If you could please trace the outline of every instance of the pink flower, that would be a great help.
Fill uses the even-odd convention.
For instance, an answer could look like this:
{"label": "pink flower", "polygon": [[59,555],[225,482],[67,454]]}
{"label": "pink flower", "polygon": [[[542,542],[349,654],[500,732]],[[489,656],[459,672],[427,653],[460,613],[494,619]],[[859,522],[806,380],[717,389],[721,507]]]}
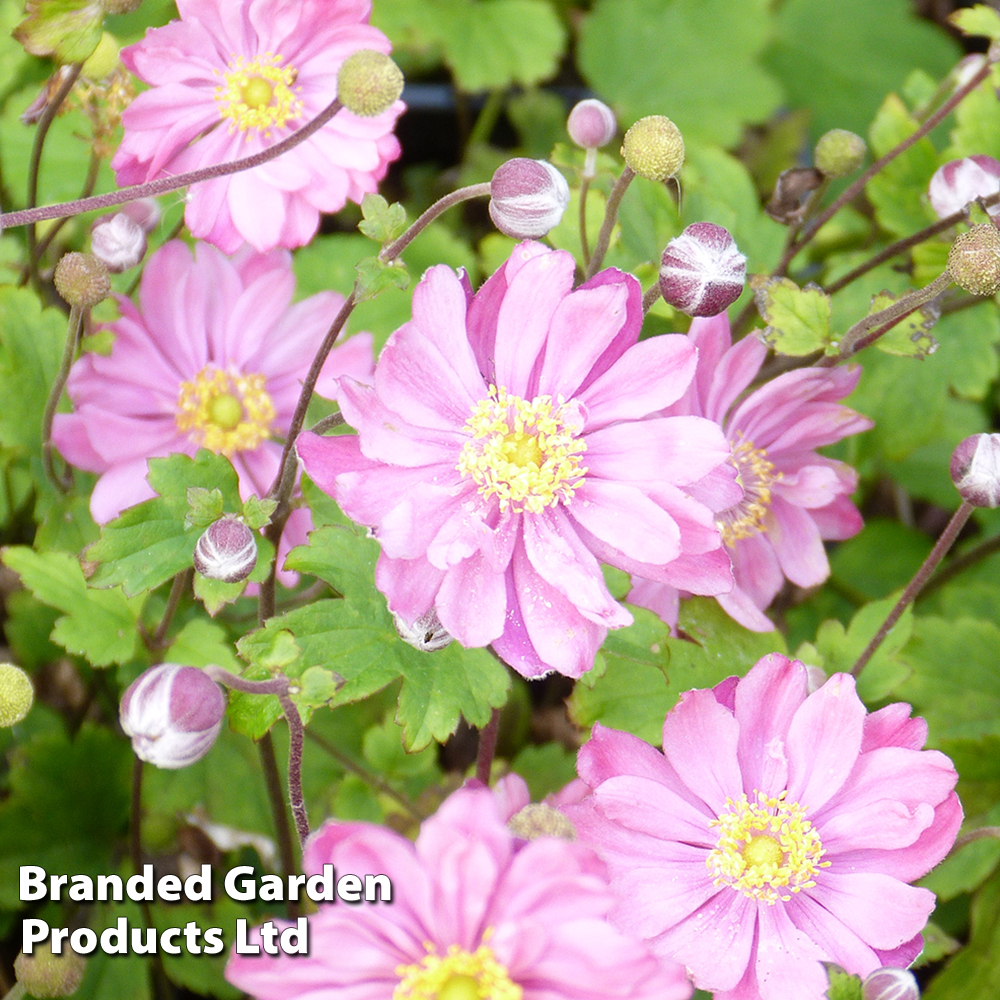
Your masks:
{"label": "pink flower", "polygon": [[[124,139],[112,162],[119,185],[138,183],[248,156],[272,146],[309,122],[336,97],[337,73],[345,58],[363,48],[389,53],[389,42],[381,32],[367,24],[370,0],[177,0],[181,20],[147,32],[145,39],[121,52],[125,65],[153,88],[140,94],[123,114]],[[349,199],[356,202],[373,190],[401,149],[391,130],[404,105],[398,101],[387,113],[366,120],[343,110],[309,139],[261,167],[194,185],[189,192],[185,220],[192,233],[233,254],[244,240],[260,251],[306,244],[316,232],[321,212],[337,212]]]}
{"label": "pink flower", "polygon": [[[238,472],[242,496],[266,493],[277,472],[282,447],[276,439],[288,429],[303,377],[343,299],[335,292],[325,292],[291,305],[295,281],[288,252],[277,250],[263,256],[246,250],[230,260],[208,244],[198,244],[193,253],[182,241],[167,243],[149,259],[142,277],[138,308],[128,299],[118,298],[122,317],[110,326],[116,340],[110,357],[88,352],[74,364],[67,387],[75,412],[56,416],[52,438],[62,454],[75,466],[100,474],[89,505],[97,523],[106,523],[126,508],[156,495],[146,481],[147,459],[179,452],[193,456],[200,446],[228,455]],[[338,376],[346,372],[364,379],[372,370],[371,338],[365,333],[332,351],[317,388],[321,395],[335,397]],[[304,541],[310,518],[305,510],[293,513],[284,541]]]}
{"label": "pink flower", "polygon": [[499,1000],[684,1000],[692,991],[680,966],[655,960],[640,943],[617,932],[604,919],[613,902],[603,866],[589,847],[549,837],[526,843],[516,840],[504,826],[494,795],[483,787],[468,787],[453,794],[423,826],[415,844],[387,828],[361,823],[328,822],[308,843],[302,867],[308,873],[321,873],[323,863],[333,863],[336,874],[386,874],[393,888],[392,905],[323,905],[309,919],[310,950],[308,956],[231,956],[226,971],[227,980],[261,1000],[289,1000],[320,997],[362,1000],[424,1000],[428,997],[490,997]]}
{"label": "pink flower", "polygon": [[[525,242],[475,296],[451,270],[441,266],[428,270],[414,294],[412,320],[394,333],[380,356],[373,388],[344,380],[339,403],[358,437],[300,437],[298,448],[308,474],[354,519],[375,528],[382,550],[375,577],[393,612],[412,622],[434,606],[443,628],[467,647],[488,645],[526,677],[554,671],[577,677],[590,668],[607,629],[630,624],[631,615],[610,596],[598,560],[629,570],[641,564],[665,582],[701,593],[718,593],[732,586],[729,567],[710,508],[689,498],[684,488],[721,466],[729,452],[719,427],[702,418],[655,416],[684,392],[695,370],[695,348],[683,336],[663,336],[636,343],[641,320],[640,288],[634,278],[610,268],[574,291],[572,256]],[[706,497],[716,511],[734,502],[740,493],[724,474]]]}
{"label": "pink flower", "polygon": [[927,726],[900,703],[867,715],[850,675],[838,674],[809,696],[805,666],[774,653],[758,662],[742,680],[732,677],[714,689],[689,691],[665,718],[662,754],[633,736],[598,726],[579,755],[579,773],[594,791],[581,805],[566,808],[582,841],[596,845],[608,863],[619,904],[610,917],[623,931],[641,936],[659,954],[686,965],[697,987],[714,992],[715,1000],[822,1000],[828,981],[820,960],[831,961],[862,977],[882,966],[906,966],[921,949],[920,933],[935,903],[932,892],[907,885],[938,863],[951,847],[962,819],[953,764],[942,753],[922,750]]}
{"label": "pink flower", "polygon": [[[872,427],[872,421],[837,403],[854,389],[860,376],[860,368],[801,369],[778,376],[733,406],[761,368],[767,349],[753,334],[732,346],[728,318],[723,315],[693,321],[687,338],[698,350],[698,371],[686,394],[665,413],[702,415],[723,426],[731,447],[730,463],[738,473],[745,496],[716,519],[732,561],[736,584],[730,592],[716,597],[723,609],[747,628],[766,632],[774,627],[763,613],[787,579],[804,588],[819,585],[830,575],[823,541],[850,538],[862,528],[861,516],[848,497],[856,489],[857,474],[844,463],[818,455],[815,449]],[[639,572],[628,600],[656,612],[673,627],[677,621],[679,591]],[[709,483],[693,486],[691,493],[698,498]]]}

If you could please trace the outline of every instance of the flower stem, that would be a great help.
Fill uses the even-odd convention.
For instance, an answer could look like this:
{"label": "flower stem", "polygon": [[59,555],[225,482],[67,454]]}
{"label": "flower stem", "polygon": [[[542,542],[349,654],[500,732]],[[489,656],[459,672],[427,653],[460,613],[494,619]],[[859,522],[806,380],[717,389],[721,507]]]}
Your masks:
{"label": "flower stem", "polygon": [[974,509],[973,505],[963,501],[945,528],[932,550],[905,589],[896,604],[864,650],[851,670],[853,676],[858,677],[878,648],[904,612],[920,592],[934,570],[951,547]]}
{"label": "flower stem", "polygon": [[619,206],[627,188],[635,176],[634,171],[626,165],[616,182],[609,196],[606,206],[605,215],[598,237],[593,256],[588,265],[585,273],[588,280],[598,271],[608,250],[612,231],[617,218]]}
{"label": "flower stem", "polygon": [[485,785],[489,787],[492,766],[496,747],[500,717],[500,709],[494,708],[490,720],[480,732],[476,766],[476,778]]}
{"label": "flower stem", "polygon": [[46,402],[43,413],[41,433],[42,439],[42,462],[45,475],[52,485],[63,494],[68,493],[73,483],[68,464],[62,477],[55,472],[52,436],[54,418],[73,363],[88,310],[72,305],[69,317],[67,335],[60,366]]}
{"label": "flower stem", "polygon": [[162,650],[166,645],[165,640],[167,632],[175,614],[181,598],[190,582],[193,570],[189,569],[175,575],[170,592],[164,614],[153,635],[150,644],[154,650]]}
{"label": "flower stem", "polygon": [[[258,742],[258,749],[273,817],[283,873],[286,877],[296,873],[295,857],[290,825],[272,738],[269,731],[263,735]],[[289,904],[289,916],[295,916],[293,905]]]}
{"label": "flower stem", "polygon": [[969,843],[982,839],[1000,839],[1000,826],[989,826],[980,828],[970,831],[956,839],[951,852],[952,854]]}
{"label": "flower stem", "polygon": [[962,555],[955,558],[928,582],[924,590],[924,595],[937,589],[948,581],[975,564],[1000,550],[1000,534],[977,545]]}
{"label": "flower stem", "polygon": [[300,843],[303,850],[310,831],[305,805],[302,784],[302,764],[304,728],[297,708],[287,693],[278,696],[288,725],[290,737],[288,779],[289,801]]}
{"label": "flower stem", "polygon": [[579,223],[582,259],[584,272],[589,267],[590,259],[589,245],[586,221],[586,205],[590,187],[590,176],[583,174],[579,195]]}
{"label": "flower stem", "polygon": [[642,305],[643,315],[645,316],[662,295],[658,278],[651,287],[643,294]]}
{"label": "flower stem", "polygon": [[387,263],[396,259],[415,237],[435,219],[448,209],[459,203],[479,197],[489,196],[491,187],[489,181],[478,184],[466,186],[444,196],[423,212],[399,238],[379,253],[379,259]]}

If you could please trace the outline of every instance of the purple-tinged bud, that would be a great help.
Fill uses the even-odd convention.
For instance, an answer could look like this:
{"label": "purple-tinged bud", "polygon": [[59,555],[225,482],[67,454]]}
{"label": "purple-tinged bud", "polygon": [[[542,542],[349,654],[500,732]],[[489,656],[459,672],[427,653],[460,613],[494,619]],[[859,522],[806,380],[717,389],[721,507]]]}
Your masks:
{"label": "purple-tinged bud", "polygon": [[691,316],[704,317],[720,314],[739,297],[745,285],[746,273],[746,258],[738,249],[730,233],[723,227],[707,222],[698,222],[687,227],[682,234],[669,242],[662,256],[659,280],[661,294],[667,303]]}
{"label": "purple-tinged bud", "polygon": [[544,803],[531,803],[512,816],[507,825],[509,830],[517,837],[527,840],[533,840],[543,837],[554,837],[570,841],[577,840],[576,830],[572,822],[559,810]]}
{"label": "purple-tinged bud", "polygon": [[649,116],[636,121],[625,134],[621,152],[628,166],[637,175],[656,181],[662,181],[676,175],[684,164],[685,151],[683,137],[675,124],[666,116]]}
{"label": "purple-tinged bud", "polygon": [[573,142],[584,149],[596,149],[602,147],[612,140],[617,132],[617,122],[613,111],[601,101],[596,99],[586,99],[577,103],[570,112],[567,122],[567,131]]}
{"label": "purple-tinged bud", "polygon": [[[929,200],[934,211],[939,218],[945,218],[963,209],[978,198],[985,197],[1000,192],[1000,161],[985,155],[973,155],[960,159],[951,161],[938,169],[931,178],[928,189]],[[990,215],[1000,214],[1000,204],[988,206]]]}
{"label": "purple-tinged bud", "polygon": [[344,107],[359,117],[375,117],[390,109],[402,93],[404,80],[402,72],[389,56],[374,50],[360,50],[347,57],[341,66],[337,78],[337,95]]}
{"label": "purple-tinged bud", "polygon": [[110,293],[110,281],[106,265],[94,255],[76,252],[71,252],[62,256],[56,265],[53,278],[56,289],[62,298],[72,306],[88,307],[100,303]]}
{"label": "purple-tinged bud", "polygon": [[963,439],[954,450],[950,463],[950,473],[953,483],[964,500],[973,506],[994,508],[1000,505],[1000,434],[979,433]]}
{"label": "purple-tinged bud", "polygon": [[1000,232],[991,222],[974,226],[957,236],[949,252],[947,266],[948,272],[953,282],[964,290],[976,295],[991,296],[1000,291]]}
{"label": "purple-tinged bud", "polygon": [[400,637],[406,642],[415,648],[429,652],[437,651],[444,648],[453,641],[453,637],[443,627],[434,608],[430,610],[410,624],[397,613],[392,612],[395,628]]}
{"label": "purple-tinged bud", "polygon": [[127,215],[142,228],[145,233],[150,233],[158,226],[162,214],[157,202],[151,197],[128,202],[119,207],[118,211]]}
{"label": "purple-tinged bud", "polygon": [[91,233],[91,252],[102,261],[110,273],[120,273],[137,265],[145,255],[147,247],[146,235],[142,227],[128,215],[123,212],[119,212],[113,215],[102,217],[94,222]]}
{"label": "purple-tinged bud", "polygon": [[194,568],[204,577],[229,583],[242,582],[253,572],[257,558],[257,548],[254,533],[236,516],[225,516],[209,525],[199,539],[193,555]]}
{"label": "purple-tinged bud", "polygon": [[24,719],[31,708],[34,698],[34,690],[31,680],[21,668],[9,663],[0,663],[0,728],[13,726]]}
{"label": "purple-tinged bud", "polygon": [[65,997],[74,993],[82,981],[86,964],[85,958],[74,951],[65,941],[60,955],[53,954],[49,942],[36,944],[31,955],[20,953],[14,962],[14,970],[17,981],[30,995],[38,1000]]}
{"label": "purple-tinged bud", "polygon": [[120,706],[120,719],[122,727],[131,740],[133,749],[138,757],[161,768],[176,769],[194,763],[209,751],[219,732],[226,705],[225,698],[219,686],[202,669],[174,664],[161,664],[145,671],[123,693]]}
{"label": "purple-tinged bud", "polygon": [[514,158],[501,165],[495,172],[491,181],[491,195],[489,213],[494,223],[501,232],[516,239],[538,238],[544,236],[559,223],[570,200],[569,187],[563,175],[549,162],[524,158]]}
{"label": "purple-tinged bud", "polygon": [[835,179],[856,171],[863,163],[867,148],[863,139],[855,133],[842,129],[833,129],[821,136],[814,150],[814,165],[825,177]]}
{"label": "purple-tinged bud", "polygon": [[907,970],[896,968],[881,968],[870,974],[862,983],[862,1000],[919,1000],[920,993],[917,981],[913,974]]}

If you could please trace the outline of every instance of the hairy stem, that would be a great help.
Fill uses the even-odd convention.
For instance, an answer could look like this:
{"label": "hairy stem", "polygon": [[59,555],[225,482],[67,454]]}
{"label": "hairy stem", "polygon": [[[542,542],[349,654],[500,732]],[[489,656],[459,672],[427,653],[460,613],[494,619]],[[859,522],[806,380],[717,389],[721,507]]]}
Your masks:
{"label": "hairy stem", "polygon": [[76,353],[88,310],[72,305],[69,317],[67,335],[59,369],[44,408],[42,422],[42,463],[46,477],[54,487],[62,493],[68,493],[73,482],[68,463],[63,476],[59,476],[55,471],[52,432],[54,420]]}
{"label": "hairy stem", "polygon": [[937,574],[929,581],[923,591],[924,595],[937,589],[965,570],[1000,550],[1000,534],[979,544],[950,562]]}
{"label": "hairy stem", "polygon": [[400,237],[379,253],[379,259],[386,263],[395,260],[417,235],[445,211],[457,204],[479,197],[489,197],[491,192],[491,184],[486,182],[461,188],[444,196],[423,212],[407,229]]}
{"label": "hairy stem", "polygon": [[300,847],[304,847],[310,831],[304,800],[302,785],[302,764],[304,728],[297,708],[287,693],[278,696],[288,725],[290,739],[288,777],[289,801],[300,843]]}
{"label": "hairy stem", "polygon": [[951,852],[953,853],[969,843],[982,839],[1000,839],[1000,826],[989,826],[980,828],[970,831],[956,839]]}
{"label": "hairy stem", "polygon": [[618,215],[618,210],[622,199],[630,183],[636,175],[632,169],[625,165],[610,194],[606,206],[605,215],[594,251],[585,273],[588,280],[594,276],[601,266],[610,244],[611,234]]}
{"label": "hairy stem", "polygon": [[189,569],[177,574],[174,578],[163,617],[159,623],[151,639],[151,645],[154,650],[162,650],[165,646],[166,635],[175,614],[180,601],[191,580],[193,570]]}
{"label": "hairy stem", "polygon": [[643,315],[645,316],[661,296],[661,291],[658,279],[643,295],[642,304]]}
{"label": "hairy stem", "polygon": [[500,717],[500,709],[493,709],[490,720],[480,732],[476,766],[476,778],[485,785],[489,787],[492,766],[496,747]]}

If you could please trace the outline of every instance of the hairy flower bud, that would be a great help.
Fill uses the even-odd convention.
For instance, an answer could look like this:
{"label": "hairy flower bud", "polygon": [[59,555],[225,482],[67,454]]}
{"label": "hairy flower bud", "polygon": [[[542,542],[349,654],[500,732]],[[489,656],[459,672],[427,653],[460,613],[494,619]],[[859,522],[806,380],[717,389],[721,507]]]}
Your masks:
{"label": "hairy flower bud", "polygon": [[870,974],[862,983],[862,1000],[919,1000],[920,993],[917,981],[913,974],[907,970],[896,968],[881,968]]}
{"label": "hairy flower bud", "polygon": [[394,612],[392,614],[396,631],[403,640],[415,648],[429,652],[437,651],[444,648],[453,641],[453,637],[442,626],[435,609],[433,608],[409,625],[401,616]]}
{"label": "hairy flower bud", "polygon": [[76,252],[70,252],[61,257],[56,266],[54,274],[54,284],[61,297],[72,306],[88,307],[95,305],[104,299],[110,292],[110,281],[106,265],[94,255]]}
{"label": "hairy flower bud", "polygon": [[94,222],[91,233],[91,249],[93,254],[102,261],[110,273],[120,273],[137,265],[145,254],[147,246],[146,234],[140,225],[124,212],[119,212],[113,215],[102,217]]}
{"label": "hairy flower bud", "polygon": [[821,136],[814,150],[814,166],[828,178],[835,179],[854,172],[859,169],[864,159],[867,148],[863,139],[855,133],[842,129],[833,129]]}
{"label": "hairy flower bud", "polygon": [[544,803],[536,804],[532,803],[524,807],[509,820],[507,826],[514,835],[526,840],[532,840],[542,837],[556,837],[571,841],[576,840],[576,831],[571,821],[560,811]]}
{"label": "hairy flower bud", "polygon": [[337,79],[337,95],[342,104],[352,113],[361,117],[375,117],[388,110],[400,96],[403,90],[404,78],[398,67],[388,55],[372,50],[360,50],[349,56],[340,67]]}
{"label": "hairy flower bud", "polygon": [[159,224],[161,217],[161,213],[158,203],[151,197],[128,202],[119,207],[118,211],[125,214],[140,226],[146,234],[153,231]]}
{"label": "hairy flower bud", "polygon": [[1000,232],[993,224],[985,223],[974,226],[969,230],[957,236],[948,255],[948,271],[955,284],[974,295],[991,296],[1000,291]]}
{"label": "hairy flower bud", "polygon": [[34,690],[30,678],[21,668],[9,663],[1,663],[0,668],[0,728],[12,726],[24,719],[30,710],[34,697]]}
{"label": "hairy flower bud", "polygon": [[494,223],[501,232],[516,239],[538,238],[545,235],[559,223],[569,202],[570,194],[568,185],[562,174],[548,162],[523,158],[515,158],[505,162],[496,170],[491,181],[491,195],[489,213]]}
{"label": "hairy flower bud", "polygon": [[627,164],[637,175],[656,181],[661,181],[676,175],[683,165],[685,152],[683,138],[677,126],[666,116],[649,116],[639,120],[626,132],[621,152]]}
{"label": "hairy flower bud", "polygon": [[669,242],[662,256],[659,280],[661,294],[667,303],[691,316],[713,316],[722,312],[739,297],[744,287],[746,275],[746,258],[738,249],[730,233],[723,227],[707,222],[698,222],[687,227],[682,234]]}
{"label": "hairy flower bud", "polygon": [[994,508],[1000,505],[1000,434],[979,433],[968,437],[961,441],[955,449],[950,462],[950,472],[952,480],[963,499],[973,506]]}
{"label": "hairy flower bud", "polygon": [[14,970],[17,981],[31,996],[41,1000],[68,996],[75,992],[82,980],[86,963],[85,959],[64,942],[61,955],[54,955],[48,942],[35,945],[31,955],[19,954],[14,963]]}
{"label": "hairy flower bud", "polygon": [[145,671],[126,690],[121,699],[120,716],[122,727],[131,740],[133,749],[137,756],[161,768],[175,769],[194,763],[208,752],[217,737],[225,710],[225,698],[219,686],[202,669],[174,664],[161,664]]}
{"label": "hairy flower bud", "polygon": [[[963,209],[978,198],[984,198],[1000,192],[1000,161],[985,155],[973,155],[961,159],[950,161],[938,169],[931,178],[928,189],[929,202],[938,218],[946,218]],[[988,206],[990,215],[1000,214],[1000,204]]]}
{"label": "hairy flower bud", "polygon": [[210,525],[200,537],[194,551],[194,568],[204,577],[229,583],[243,582],[250,575],[256,565],[257,549],[254,532],[235,516],[224,516]]}
{"label": "hairy flower bud", "polygon": [[612,109],[598,99],[586,99],[577,103],[570,112],[567,122],[567,131],[573,142],[585,149],[595,149],[605,146],[617,133],[617,122]]}

